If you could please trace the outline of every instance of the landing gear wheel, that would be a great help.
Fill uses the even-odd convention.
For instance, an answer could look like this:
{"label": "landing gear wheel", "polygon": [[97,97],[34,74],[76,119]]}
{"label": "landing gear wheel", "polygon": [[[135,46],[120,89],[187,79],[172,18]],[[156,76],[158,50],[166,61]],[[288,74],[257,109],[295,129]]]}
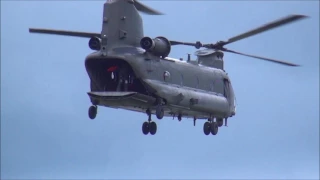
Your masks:
{"label": "landing gear wheel", "polygon": [[157,131],[157,124],[156,123],[152,121],[152,122],[149,123],[149,130],[151,135],[155,135]]}
{"label": "landing gear wheel", "polygon": [[90,106],[88,112],[89,118],[91,119],[95,119],[95,118],[97,114],[97,106]]}
{"label": "landing gear wheel", "polygon": [[[144,122],[142,126],[142,131],[144,135],[147,135],[149,132],[151,135],[155,135],[157,131],[157,124],[153,121],[151,119],[151,112],[149,108],[148,110],[147,108],[146,113],[148,116],[148,121]],[[159,118],[158,113],[159,109],[157,106],[156,113],[158,118]],[[161,119],[163,116],[163,108],[162,111],[162,115]],[[161,105],[160,107],[162,108]]]}
{"label": "landing gear wheel", "polygon": [[149,122],[144,122],[142,126],[142,131],[144,135],[147,135],[149,132]]}
{"label": "landing gear wheel", "polygon": [[211,130],[209,129],[211,129],[211,125],[210,122],[205,122],[203,128],[204,133],[205,135],[209,135]]}
{"label": "landing gear wheel", "polygon": [[217,119],[218,128],[219,127],[223,126],[223,119],[219,119],[221,118]]}
{"label": "landing gear wheel", "polygon": [[156,115],[159,120],[163,118],[164,114],[164,110],[162,106],[160,105],[158,105],[156,109]]}
{"label": "landing gear wheel", "polygon": [[218,132],[218,123],[216,122],[212,122],[211,125],[210,130],[212,135],[216,135]]}

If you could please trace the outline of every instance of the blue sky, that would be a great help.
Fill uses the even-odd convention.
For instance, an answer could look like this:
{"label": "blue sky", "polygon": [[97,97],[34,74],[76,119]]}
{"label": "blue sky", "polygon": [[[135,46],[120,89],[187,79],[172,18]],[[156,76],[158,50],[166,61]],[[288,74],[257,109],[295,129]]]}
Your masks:
{"label": "blue sky", "polygon": [[[236,179],[253,178],[302,179],[319,178],[319,8],[319,2],[315,1],[200,1],[144,1],[142,2],[167,14],[163,16],[152,16],[142,15],[144,19],[145,35],[153,37],[161,35],[173,40],[212,42],[223,40],[270,21],[289,14],[302,14],[310,16],[308,19],[231,44],[226,48],[284,60],[303,65],[298,68],[292,68],[231,54],[225,54],[225,67],[231,77],[238,101],[237,115],[229,120],[227,128],[221,128],[217,136],[205,136],[202,131],[204,121],[198,121],[195,128],[191,119],[183,119],[181,123],[169,117],[157,122],[158,131],[156,136],[143,136],[141,130],[142,123],[147,120],[146,114],[103,108],[99,108],[99,114],[94,121],[89,120],[86,112],[91,103],[86,93],[89,89],[89,80],[84,67],[84,57],[92,51],[87,47],[88,39],[28,34],[28,27],[35,27],[97,32],[101,32],[102,11],[103,1],[1,1],[1,178],[56,179],[68,178],[99,179],[115,178],[138,179],[144,178],[155,179],[210,179],[223,178]],[[180,58],[194,52],[194,47],[173,47],[171,57]]]}

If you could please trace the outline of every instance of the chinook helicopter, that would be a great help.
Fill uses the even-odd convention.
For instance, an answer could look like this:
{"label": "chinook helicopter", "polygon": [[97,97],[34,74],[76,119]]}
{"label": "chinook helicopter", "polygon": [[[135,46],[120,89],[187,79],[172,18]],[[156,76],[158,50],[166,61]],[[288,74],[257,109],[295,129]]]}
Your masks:
{"label": "chinook helicopter", "polygon": [[[228,52],[290,66],[298,66],[298,65],[282,61],[242,53],[224,48],[228,44],[295,21],[307,17],[302,15],[291,15],[264,25],[260,27],[231,38],[226,41],[221,41],[212,44],[192,43],[169,40],[165,37],[160,36],[155,38],[145,37],[143,31],[143,21],[138,11],[151,15],[162,15],[162,13],[147,6],[136,0],[108,0],[104,4],[103,9],[102,28],[101,33],[82,32],[59,30],[30,28],[29,32],[89,38],[88,46],[94,51],[85,58],[85,67],[90,79],[90,92],[87,93],[92,104],[89,108],[88,115],[90,119],[94,119],[97,114],[98,106],[122,109],[146,113],[149,119],[142,124],[142,131],[144,135],[150,134],[155,135],[157,131],[157,123],[150,118],[154,113],[159,120],[165,117],[176,117],[180,121],[184,118],[193,118],[194,127],[199,119],[207,120],[202,128],[205,135],[217,135],[219,127],[227,126],[227,120],[236,114],[236,100],[231,81],[224,68],[224,52]],[[195,52],[197,59],[192,61],[189,54],[187,61],[168,57],[172,45],[184,45],[193,46],[198,49],[205,48]]]}

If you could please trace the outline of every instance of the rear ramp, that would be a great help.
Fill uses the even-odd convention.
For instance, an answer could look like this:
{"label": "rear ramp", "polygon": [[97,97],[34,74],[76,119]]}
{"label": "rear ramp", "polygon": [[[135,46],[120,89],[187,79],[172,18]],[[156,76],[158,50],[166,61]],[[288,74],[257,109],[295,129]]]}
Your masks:
{"label": "rear ramp", "polygon": [[111,91],[113,92],[89,92],[87,93],[89,96],[93,104],[103,106],[115,108],[122,108],[126,109],[140,112],[144,112],[148,107],[152,107],[156,101],[157,100],[153,97],[138,93],[139,92],[115,92]]}

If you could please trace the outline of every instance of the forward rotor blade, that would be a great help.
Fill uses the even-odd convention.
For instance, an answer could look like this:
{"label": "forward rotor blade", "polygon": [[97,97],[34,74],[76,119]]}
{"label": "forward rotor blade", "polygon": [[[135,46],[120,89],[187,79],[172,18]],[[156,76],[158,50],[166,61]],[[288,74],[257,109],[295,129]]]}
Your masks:
{"label": "forward rotor blade", "polygon": [[81,32],[71,31],[60,30],[48,29],[43,29],[29,28],[29,32],[32,33],[50,34],[55,35],[59,35],[68,36],[79,37],[90,38],[94,36],[99,37],[101,36],[100,33]]}
{"label": "forward rotor blade", "polygon": [[160,12],[145,5],[136,0],[134,0],[134,4],[137,10],[138,10],[144,13],[151,15],[162,15],[164,14]]}
{"label": "forward rotor blade", "polygon": [[299,65],[290,63],[283,61],[273,59],[269,58],[262,57],[253,55],[246,54],[238,52],[231,50],[225,49],[225,47],[222,51],[233,53],[245,56],[259,59],[267,61],[276,63],[289,66],[301,66]]}
{"label": "forward rotor blade", "polygon": [[197,44],[195,43],[184,42],[176,41],[170,41],[170,44],[173,45],[183,45],[194,46]]}
{"label": "forward rotor blade", "polygon": [[307,18],[307,16],[303,15],[289,15],[289,16],[276,20],[254,29],[234,37],[230,38],[228,41],[220,43],[223,45],[225,45],[248,37],[253,36],[260,33],[276,28],[293,22],[304,18]]}

